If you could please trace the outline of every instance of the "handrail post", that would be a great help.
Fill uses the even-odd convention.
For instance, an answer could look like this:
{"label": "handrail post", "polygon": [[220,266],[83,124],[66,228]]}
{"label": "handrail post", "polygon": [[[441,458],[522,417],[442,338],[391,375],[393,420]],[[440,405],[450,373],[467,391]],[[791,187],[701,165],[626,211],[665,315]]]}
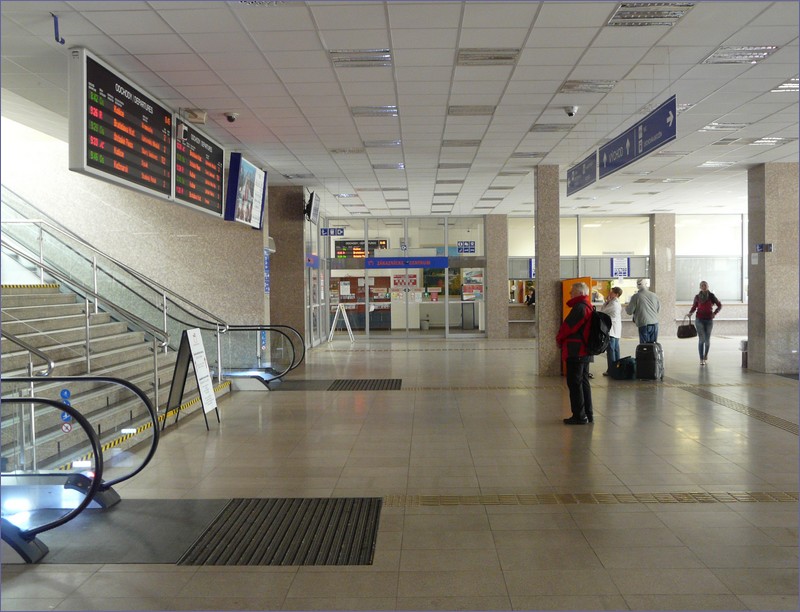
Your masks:
{"label": "handrail post", "polygon": [[89,303],[89,299],[87,296],[85,299],[85,341],[86,363],[86,368],[87,374],[91,372],[90,349],[90,320]]}
{"label": "handrail post", "polygon": [[[155,407],[156,415],[158,414],[159,402],[159,395],[158,356],[158,352],[157,339],[154,335],[153,340],[153,347],[154,369],[154,384],[153,403]],[[158,426],[156,423],[156,430]]]}
{"label": "handrail post", "polygon": [[217,354],[217,378],[218,384],[222,384],[222,372],[223,368],[222,361],[221,338],[220,326],[219,323],[216,323]]}
{"label": "handrail post", "polygon": [[[93,289],[95,294],[99,295],[97,277],[97,259],[95,254],[92,258],[93,278]],[[94,301],[94,312],[96,315],[99,311],[99,300],[96,298]]]}
{"label": "handrail post", "polygon": [[[162,299],[163,321],[163,329],[164,333],[168,335],[168,327],[167,304],[167,297],[166,293],[162,293]],[[164,350],[165,355],[168,351],[168,345],[164,343]]]}
{"label": "handrail post", "polygon": [[39,245],[39,262],[41,265],[39,266],[40,274],[40,282],[44,285],[44,268],[43,266],[44,262],[43,231],[43,227],[39,222],[38,226],[39,230],[39,235],[38,239]]}

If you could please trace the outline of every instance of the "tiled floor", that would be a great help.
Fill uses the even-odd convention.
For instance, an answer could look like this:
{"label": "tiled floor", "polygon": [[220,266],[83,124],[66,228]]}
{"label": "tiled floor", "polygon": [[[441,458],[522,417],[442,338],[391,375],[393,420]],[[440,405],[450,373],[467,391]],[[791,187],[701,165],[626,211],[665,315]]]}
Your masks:
{"label": "tiled floor", "polygon": [[[345,567],[186,567],[167,565],[76,565],[2,566],[2,610],[160,610],[421,609],[790,610],[798,609],[798,381],[741,370],[737,338],[714,338],[708,367],[699,367],[694,340],[664,340],[668,378],[663,383],[610,380],[600,376],[604,363],[594,365],[595,425],[567,427],[560,420],[570,412],[564,379],[533,376],[534,340],[349,341],[340,339],[310,352],[300,379],[402,378],[402,391],[360,392],[294,391],[238,392],[220,401],[222,423],[207,433],[199,415],[168,428],[153,464],[120,490],[122,498],[163,498],[385,496],[374,565]],[[633,352],[636,340],[626,337],[622,354]]]}

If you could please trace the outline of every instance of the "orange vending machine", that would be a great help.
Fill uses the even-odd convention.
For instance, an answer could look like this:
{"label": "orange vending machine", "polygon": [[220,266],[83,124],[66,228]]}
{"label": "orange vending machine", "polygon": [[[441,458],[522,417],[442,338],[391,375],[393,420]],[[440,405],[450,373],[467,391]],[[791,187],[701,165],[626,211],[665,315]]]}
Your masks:
{"label": "orange vending machine", "polygon": [[[579,277],[575,278],[562,280],[562,321],[566,317],[570,310],[566,303],[570,300],[570,292],[573,284],[579,282],[585,282],[590,291],[590,296],[593,285],[593,281],[591,277]],[[566,374],[566,364],[562,357],[562,376]]]}

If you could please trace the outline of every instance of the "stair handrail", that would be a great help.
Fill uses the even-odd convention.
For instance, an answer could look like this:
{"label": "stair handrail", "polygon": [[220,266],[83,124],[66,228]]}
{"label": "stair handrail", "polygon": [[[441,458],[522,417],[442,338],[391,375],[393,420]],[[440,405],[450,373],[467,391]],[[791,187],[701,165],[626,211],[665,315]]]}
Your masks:
{"label": "stair handrail", "polygon": [[[101,297],[93,291],[48,265],[37,261],[26,253],[9,244],[0,237],[0,245],[45,271],[54,278],[76,288],[84,294],[85,308],[85,345],[87,373],[91,373],[89,309],[89,295],[97,300]],[[165,348],[169,343],[169,334],[164,330],[159,329],[138,316],[108,300],[102,299],[107,308],[151,335],[153,339],[153,403],[158,407],[158,348]]]}
{"label": "stair handrail", "polygon": [[[116,265],[147,286],[157,291],[166,299],[167,295],[185,304],[209,318],[203,322],[219,326],[224,332],[228,324],[221,318],[170,289],[114,258],[66,229],[58,227],[46,219],[10,219],[0,221],[0,225],[7,224],[23,225],[28,224],[47,228],[55,233],[59,233],[77,242],[89,250]],[[91,262],[96,279],[97,262],[93,259]],[[43,264],[43,255],[39,253],[40,260]],[[64,246],[71,248],[68,244]],[[201,317],[196,317],[201,320]]]}
{"label": "stair handrail", "polygon": [[97,434],[84,415],[74,408],[58,400],[38,397],[31,398],[6,398],[0,399],[0,403],[17,403],[21,404],[40,403],[48,405],[70,415],[86,433],[92,447],[93,456],[96,458],[91,485],[86,491],[84,499],[73,509],[57,519],[37,527],[25,530],[20,530],[20,535],[27,541],[33,540],[36,535],[59,526],[73,519],[91,503],[96,493],[100,490],[103,470],[103,459],[102,448]]}
{"label": "stair handrail", "polygon": [[5,338],[26,350],[29,354],[28,372],[30,377],[34,376],[32,355],[35,355],[47,363],[47,369],[35,374],[39,377],[49,377],[55,367],[55,361],[44,352],[33,346],[7,331],[0,329],[0,334]]}
{"label": "stair handrail", "polygon": [[[125,387],[131,391],[142,400],[149,415],[150,423],[148,428],[152,428],[153,432],[152,441],[148,452],[142,461],[139,467],[131,472],[105,482],[101,482],[99,490],[104,491],[119,483],[131,478],[140,472],[149,464],[156,452],[160,438],[160,428],[157,423],[159,419],[156,408],[152,404],[144,391],[134,384],[122,378],[101,376],[50,376],[46,381],[55,383],[66,382],[97,382],[115,384]],[[5,377],[0,380],[3,384],[14,383],[28,383],[43,382],[43,378],[31,377]]]}

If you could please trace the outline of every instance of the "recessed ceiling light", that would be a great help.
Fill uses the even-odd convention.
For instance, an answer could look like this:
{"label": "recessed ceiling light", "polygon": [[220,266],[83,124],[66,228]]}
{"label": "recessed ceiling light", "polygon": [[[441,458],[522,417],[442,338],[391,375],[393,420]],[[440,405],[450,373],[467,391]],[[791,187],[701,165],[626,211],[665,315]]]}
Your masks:
{"label": "recessed ceiling light", "polygon": [[440,169],[467,169],[471,168],[471,164],[467,163],[439,163],[437,167]]}
{"label": "recessed ceiling light", "polygon": [[381,148],[396,147],[401,145],[402,141],[398,139],[399,140],[384,140],[364,141],[363,145],[367,148]]}
{"label": "recessed ceiling light", "polygon": [[372,167],[375,170],[401,170],[405,168],[404,162],[396,162],[398,163],[393,163],[373,164]]}
{"label": "recessed ceiling light", "polygon": [[616,80],[569,80],[564,82],[559,90],[559,93],[574,93],[578,92],[587,93],[608,93],[613,89],[617,82]]}
{"label": "recessed ceiling light", "polygon": [[798,140],[795,138],[773,137],[764,137],[747,144],[759,146],[772,146],[785,144],[791,141]]}
{"label": "recessed ceiling light", "polygon": [[456,62],[456,66],[489,66],[514,65],[519,57],[520,49],[516,48],[462,48],[458,50]]}
{"label": "recessed ceiling light", "polygon": [[707,64],[754,64],[768,57],[780,48],[775,46],[765,45],[767,46],[721,46],[700,63]]}
{"label": "recessed ceiling light", "polygon": [[800,80],[796,77],[788,80],[770,91],[775,93],[780,92],[792,92],[797,93],[800,89]]}
{"label": "recessed ceiling light", "polygon": [[481,140],[477,139],[463,139],[459,140],[442,140],[442,147],[477,147],[481,145]]}
{"label": "recessed ceiling light", "polygon": [[497,174],[498,177],[521,176],[524,176],[528,174],[529,174],[529,172],[522,170],[518,171],[502,171]]}
{"label": "recessed ceiling light", "polygon": [[684,112],[689,110],[695,106],[695,104],[691,103],[684,103],[680,104],[677,104],[676,109],[677,113],[680,114]]}
{"label": "recessed ceiling light", "polygon": [[686,183],[691,181],[693,179],[687,178],[666,178],[661,181],[661,182],[666,183]]}
{"label": "recessed ceiling light", "polygon": [[462,184],[465,182],[464,179],[437,179],[435,184]]}
{"label": "recessed ceiling light", "polygon": [[509,158],[516,159],[543,158],[547,154],[544,152],[514,152]]}
{"label": "recessed ceiling light", "polygon": [[733,123],[713,122],[698,130],[701,132],[710,132],[714,131],[723,132],[735,132],[751,124],[745,123]]}
{"label": "recessed ceiling light", "polygon": [[572,130],[572,125],[568,124],[534,124],[530,130],[530,132],[548,133],[564,132],[568,132]]}
{"label": "recessed ceiling light", "polygon": [[388,105],[386,106],[361,106],[351,107],[351,112],[354,117],[380,117],[389,116],[394,117],[398,116],[398,110],[396,105]]}
{"label": "recessed ceiling light", "polygon": [[355,67],[392,66],[392,57],[390,49],[366,49],[364,50],[329,50],[334,67]]}
{"label": "recessed ceiling light", "polygon": [[314,174],[284,174],[283,177],[289,180],[310,179],[314,178]]}
{"label": "recessed ceiling light", "polygon": [[707,161],[697,167],[702,168],[724,168],[729,167],[735,165],[735,162],[708,161]]}
{"label": "recessed ceiling light", "polygon": [[614,26],[640,27],[645,26],[672,26],[694,6],[695,2],[622,2],[610,19],[607,25]]}
{"label": "recessed ceiling light", "polygon": [[365,148],[336,148],[331,150],[330,148],[329,153],[334,154],[361,154],[365,153]]}
{"label": "recessed ceiling light", "polygon": [[448,108],[448,116],[493,116],[496,107],[489,105],[450,105]]}
{"label": "recessed ceiling light", "polygon": [[354,198],[359,196],[355,193],[341,193],[337,194],[333,194],[335,198]]}
{"label": "recessed ceiling light", "polygon": [[409,189],[406,187],[385,187],[381,189],[384,192],[393,192],[402,191],[406,191]]}

